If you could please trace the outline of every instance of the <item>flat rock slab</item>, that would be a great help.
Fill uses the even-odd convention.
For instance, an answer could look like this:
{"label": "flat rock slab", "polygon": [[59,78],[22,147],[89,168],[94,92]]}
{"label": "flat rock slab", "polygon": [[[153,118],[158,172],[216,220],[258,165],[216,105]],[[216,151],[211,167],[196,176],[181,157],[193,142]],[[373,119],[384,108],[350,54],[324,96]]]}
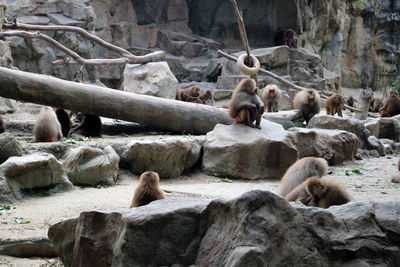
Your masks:
{"label": "flat rock slab", "polygon": [[16,156],[21,156],[22,154],[22,147],[21,145],[16,139],[13,135],[7,132],[3,132],[5,133],[0,134],[0,164],[6,161],[9,157]]}
{"label": "flat rock slab", "polygon": [[28,239],[4,240],[0,240],[0,255],[7,255],[17,257],[58,257],[54,249],[52,244],[48,238],[30,238]]}
{"label": "flat rock slab", "polygon": [[220,177],[227,177],[251,179],[268,178],[280,178],[289,166],[295,162],[297,158],[297,151],[281,125],[263,119],[261,123],[261,129],[252,128],[242,124],[224,125],[218,124],[214,130],[206,134],[206,141],[204,145],[204,152],[202,166],[203,171],[207,174]]}

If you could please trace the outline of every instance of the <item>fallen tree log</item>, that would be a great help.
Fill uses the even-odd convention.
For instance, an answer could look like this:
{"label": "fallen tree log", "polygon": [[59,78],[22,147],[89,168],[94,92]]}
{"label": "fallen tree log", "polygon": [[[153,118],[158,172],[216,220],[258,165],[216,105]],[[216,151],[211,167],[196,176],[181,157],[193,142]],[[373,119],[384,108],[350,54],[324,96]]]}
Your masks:
{"label": "fallen tree log", "polygon": [[205,105],[131,93],[85,84],[62,80],[51,76],[26,72],[0,67],[0,96],[17,100],[72,110],[90,114],[94,114],[105,117],[140,123],[155,129],[183,133],[204,134],[212,130],[216,124],[231,124],[235,121],[229,117],[226,110]]}

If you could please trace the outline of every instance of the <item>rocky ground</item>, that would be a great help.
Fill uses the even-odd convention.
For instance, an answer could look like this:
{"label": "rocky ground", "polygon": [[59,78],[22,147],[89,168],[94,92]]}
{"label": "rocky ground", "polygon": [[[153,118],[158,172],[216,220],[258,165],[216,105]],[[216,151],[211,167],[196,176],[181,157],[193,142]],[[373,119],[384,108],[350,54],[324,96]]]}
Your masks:
{"label": "rocky ground", "polygon": [[[111,211],[129,208],[134,189],[138,182],[138,176],[132,174],[126,170],[121,170],[118,183],[112,186],[86,187],[76,187],[72,191],[50,195],[46,194],[41,194],[25,198],[7,207],[0,207],[0,233],[1,239],[18,239],[40,237],[46,237],[49,226],[64,219],[77,217],[83,211],[97,210]],[[397,172],[397,165],[400,155],[396,154],[375,158],[370,157],[357,161],[347,163],[340,166],[330,166],[327,178],[334,178],[343,183],[350,194],[357,200],[400,200],[400,184],[391,183],[391,176]],[[166,193],[166,197],[177,196],[212,199],[217,198],[232,198],[240,195],[247,191],[256,189],[269,190],[273,192],[277,192],[280,180],[232,180],[209,176],[203,174],[198,170],[193,173],[172,179],[162,179],[161,186]],[[57,266],[57,261],[41,259],[21,259],[5,256],[0,256],[0,265],[11,266]],[[31,111],[36,110],[34,105],[28,108],[22,109],[16,114],[9,114],[5,115],[6,120],[22,119],[20,120],[32,119]],[[22,141],[27,137],[17,137]]]}

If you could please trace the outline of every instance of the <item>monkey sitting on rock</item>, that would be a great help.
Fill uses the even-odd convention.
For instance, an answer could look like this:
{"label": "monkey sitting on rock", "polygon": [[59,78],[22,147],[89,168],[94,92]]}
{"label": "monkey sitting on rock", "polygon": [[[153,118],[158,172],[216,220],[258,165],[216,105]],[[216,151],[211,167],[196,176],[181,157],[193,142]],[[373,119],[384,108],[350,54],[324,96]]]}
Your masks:
{"label": "monkey sitting on rock", "polygon": [[295,109],[299,110],[299,115],[301,115],[306,122],[307,126],[312,117],[320,112],[320,96],[316,89],[307,89],[306,90],[302,90],[296,94],[293,101],[293,105]]}
{"label": "monkey sitting on rock", "polygon": [[200,95],[201,90],[199,86],[194,85],[184,89],[179,89],[176,94],[176,100],[179,100],[187,102],[194,102],[194,103],[198,102],[198,98]]}
{"label": "monkey sitting on rock", "polygon": [[383,103],[381,99],[376,97],[375,97],[371,103],[370,101],[369,111],[372,112],[379,112],[379,110],[382,106],[383,108]]}
{"label": "monkey sitting on rock", "polygon": [[281,91],[277,85],[273,84],[269,84],[264,87],[264,88],[260,90],[259,95],[264,104],[264,111],[273,112],[278,112],[279,110],[279,103],[281,96]]}
{"label": "monkey sitting on rock", "polygon": [[343,117],[342,112],[344,106],[344,102],[340,94],[334,94],[326,99],[324,104],[326,109],[326,114],[334,116],[336,112],[339,115],[337,116]]}
{"label": "monkey sitting on rock", "polygon": [[398,94],[398,92],[394,90],[393,89],[390,93],[389,97],[386,101],[383,107],[382,106],[379,110],[381,117],[391,117],[400,114],[400,100]]}
{"label": "monkey sitting on rock", "polygon": [[211,90],[207,90],[201,93],[200,94],[198,98],[197,102],[202,104],[206,104],[207,102],[208,101],[212,99],[212,94]]}
{"label": "monkey sitting on rock", "polygon": [[61,140],[63,137],[60,124],[54,111],[51,107],[43,107],[40,112],[36,121],[33,129],[34,137],[36,142],[52,142],[56,140],[56,139]]}
{"label": "monkey sitting on rock", "polygon": [[163,191],[159,188],[159,176],[156,172],[148,171],[143,173],[140,177],[140,181],[135,190],[134,195],[130,208],[146,205],[153,201],[165,198]]}
{"label": "monkey sitting on rock", "polygon": [[79,125],[78,125],[72,129],[71,128],[71,133],[77,133],[82,135],[86,137],[100,137],[102,136],[101,132],[102,126],[101,118],[97,115],[85,114],[78,112],[76,116],[76,118],[81,118]]}

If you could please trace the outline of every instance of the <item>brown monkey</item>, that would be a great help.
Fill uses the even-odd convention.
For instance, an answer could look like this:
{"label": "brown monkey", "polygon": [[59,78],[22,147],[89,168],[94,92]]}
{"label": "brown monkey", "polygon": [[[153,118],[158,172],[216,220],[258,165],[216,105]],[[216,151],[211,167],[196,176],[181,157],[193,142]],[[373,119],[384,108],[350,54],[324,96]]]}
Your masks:
{"label": "brown monkey", "polygon": [[397,91],[393,90],[390,93],[389,97],[386,101],[383,107],[379,109],[379,110],[381,117],[391,117],[400,114],[400,99],[399,99]]}
{"label": "brown monkey", "polygon": [[51,107],[43,107],[41,110],[35,123],[33,131],[36,142],[52,142],[56,139],[61,140],[63,137],[61,130],[61,126],[54,111]]}
{"label": "brown monkey", "polygon": [[[82,118],[79,125],[72,129],[70,133],[77,133],[82,135],[86,137],[102,137],[101,132],[102,124],[101,119],[100,117],[96,115],[86,114],[82,114]],[[77,117],[81,115],[78,115],[81,112],[79,112],[78,111]]]}
{"label": "brown monkey", "polygon": [[312,117],[320,112],[320,96],[318,92],[314,89],[307,89],[299,92],[295,95],[293,102],[294,108],[299,110],[299,114],[303,117],[307,124]]}
{"label": "brown monkey", "polygon": [[285,196],[296,187],[308,178],[317,175],[321,177],[327,172],[328,168],[328,164],[326,160],[322,158],[310,157],[305,157],[300,159],[290,166],[282,178],[279,189],[279,195]]}
{"label": "brown monkey", "polygon": [[212,95],[211,90],[207,90],[203,92],[199,95],[198,99],[198,103],[205,104],[206,104],[206,102],[212,99]]}
{"label": "brown monkey", "polygon": [[303,182],[292,190],[285,196],[286,200],[290,202],[293,201],[299,201],[306,205],[308,205],[311,203],[312,199],[311,195],[310,194],[307,189],[307,184],[309,179],[321,179],[320,176],[312,176]]}
{"label": "brown monkey", "polygon": [[[237,122],[242,123],[250,127],[260,128],[261,117],[264,109],[263,103],[260,98],[257,94],[256,82],[252,79],[246,78],[247,79],[242,79],[233,91],[231,100],[229,104],[229,113],[230,117],[234,118]],[[253,121],[256,120],[256,124],[254,126]]]}
{"label": "brown monkey", "polygon": [[279,110],[279,103],[281,96],[281,91],[277,85],[273,84],[267,84],[259,93],[259,95],[264,104],[264,111],[273,112],[278,112]]}
{"label": "brown monkey", "polygon": [[276,33],[274,39],[276,45],[286,45],[290,47],[288,48],[297,48],[298,40],[298,38],[296,32],[292,29],[284,29],[286,30],[281,30]]}
{"label": "brown monkey", "polygon": [[[351,107],[355,107],[355,103],[358,101],[356,100],[351,96],[345,100],[346,104]],[[355,111],[351,110],[349,111],[353,112]]]}
{"label": "brown monkey", "polygon": [[322,208],[328,208],[334,205],[340,205],[345,204],[351,201],[351,196],[347,193],[342,185],[338,182],[334,180],[330,179],[321,179],[317,177],[313,177],[307,180],[307,190],[312,199],[308,206],[314,206]]}
{"label": "brown monkey", "polygon": [[376,97],[370,102],[369,111],[372,112],[379,112],[379,110],[382,106],[383,108],[383,103],[381,99]]}
{"label": "brown monkey", "polygon": [[61,126],[62,133],[64,137],[67,137],[69,133],[71,126],[70,116],[68,114],[64,109],[56,109],[55,112],[58,120]]}
{"label": "brown monkey", "polygon": [[342,97],[338,94],[334,94],[326,99],[324,104],[326,109],[326,114],[334,116],[336,112],[339,115],[337,116],[343,117],[342,113],[343,105],[344,105]]}
{"label": "brown monkey", "polygon": [[[84,76],[82,70],[78,70],[80,71],[77,71],[74,75],[73,81],[76,82],[80,83],[84,83]],[[82,78],[78,78],[78,73],[80,73],[81,77]]]}
{"label": "brown monkey", "polygon": [[159,186],[159,175],[155,172],[151,171],[143,172],[140,177],[140,181],[135,190],[134,195],[130,208],[135,207],[146,205],[153,201],[165,198],[163,192]]}
{"label": "brown monkey", "polygon": [[2,118],[1,116],[0,118],[0,133],[4,133],[6,129],[5,123],[3,119]]}
{"label": "brown monkey", "polygon": [[200,91],[201,91],[200,87],[199,87],[195,85],[193,86],[191,86],[185,89],[180,89],[178,90],[176,95],[176,99],[179,100],[187,102],[197,102],[200,95]]}

